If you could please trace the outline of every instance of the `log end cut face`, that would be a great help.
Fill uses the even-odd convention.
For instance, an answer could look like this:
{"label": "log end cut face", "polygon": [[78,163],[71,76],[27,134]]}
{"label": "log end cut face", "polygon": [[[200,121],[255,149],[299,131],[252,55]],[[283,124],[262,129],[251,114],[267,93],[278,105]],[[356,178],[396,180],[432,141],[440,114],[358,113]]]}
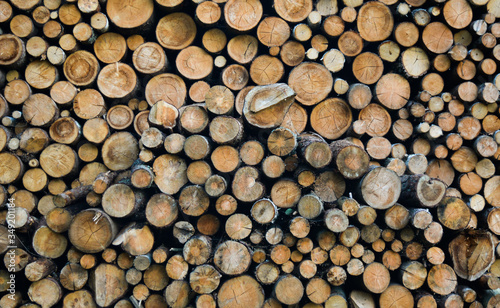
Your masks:
{"label": "log end cut face", "polygon": [[287,112],[294,100],[295,92],[288,85],[280,83],[282,84],[275,84],[255,87],[249,92],[245,98],[245,103],[243,109],[243,113],[247,121],[252,125],[262,128],[271,128],[279,126],[282,123]]}
{"label": "log end cut face", "polygon": [[448,248],[452,259],[455,272],[459,277],[470,281],[474,281],[481,277],[490,267],[495,261],[495,247],[491,233],[477,230],[479,231],[467,231],[461,234],[451,241]]}
{"label": "log end cut face", "polygon": [[221,287],[218,293],[217,302],[219,307],[224,308],[258,308],[263,306],[264,302],[264,292],[260,284],[252,277],[244,275],[226,281]]}
{"label": "log end cut face", "polygon": [[363,179],[361,185],[361,193],[367,204],[376,209],[387,209],[396,203],[401,193],[401,180],[394,171],[383,167],[378,167],[367,173],[367,174]]}

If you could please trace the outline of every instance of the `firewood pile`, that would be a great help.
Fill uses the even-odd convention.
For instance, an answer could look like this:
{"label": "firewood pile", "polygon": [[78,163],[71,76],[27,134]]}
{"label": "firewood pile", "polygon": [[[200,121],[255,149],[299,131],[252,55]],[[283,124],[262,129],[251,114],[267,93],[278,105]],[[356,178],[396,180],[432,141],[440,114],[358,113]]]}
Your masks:
{"label": "firewood pile", "polygon": [[99,307],[194,307],[198,308],[347,307],[500,308],[500,179],[498,164],[500,158],[499,75],[500,0],[273,0],[0,0],[0,258],[0,308]]}

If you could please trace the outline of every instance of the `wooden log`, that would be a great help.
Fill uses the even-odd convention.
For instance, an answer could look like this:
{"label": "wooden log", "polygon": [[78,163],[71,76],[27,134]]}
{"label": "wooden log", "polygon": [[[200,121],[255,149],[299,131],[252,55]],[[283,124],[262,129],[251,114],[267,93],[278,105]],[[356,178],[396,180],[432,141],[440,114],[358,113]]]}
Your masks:
{"label": "wooden log", "polygon": [[116,234],[117,228],[111,218],[105,212],[95,209],[88,209],[81,212],[75,216],[69,230],[68,236],[71,243],[80,250],[89,253],[98,252],[102,251],[110,245]]}
{"label": "wooden log", "polygon": [[399,197],[401,192],[401,181],[393,171],[383,167],[379,167],[373,169],[366,174],[361,181],[360,186],[360,194],[367,204],[377,209],[386,209],[393,205]]}
{"label": "wooden log", "polygon": [[145,93],[146,99],[149,105],[152,106],[158,101],[163,100],[168,103],[179,109],[180,107],[184,105],[187,92],[186,87],[184,80],[180,77],[174,74],[168,73],[164,73],[156,76],[150,79],[146,86]]}
{"label": "wooden log", "polygon": [[100,69],[100,67],[96,58],[93,54],[83,50],[81,51],[77,51],[69,56],[64,63],[63,71],[64,69],[64,74],[67,80],[76,86],[88,86],[92,84],[96,79]]}
{"label": "wooden log", "polygon": [[365,151],[361,148],[350,142],[345,140],[339,141],[334,141],[330,144],[330,148],[332,152],[333,161],[335,162],[338,170],[345,178],[350,179],[356,179],[361,177],[367,172],[368,168],[369,157]]}
{"label": "wooden log", "polygon": [[[288,83],[293,90],[297,93],[296,99],[301,103],[308,106],[316,104],[326,98],[328,93],[331,91],[333,84],[333,78],[327,69],[322,65],[311,62],[304,62],[293,69],[290,73]],[[316,89],[314,95],[309,94],[308,89],[312,88]],[[305,74],[306,71],[310,73]]]}
{"label": "wooden log", "polygon": [[[486,232],[471,232],[459,235],[449,243],[449,250],[452,257],[455,273],[460,277],[472,281],[477,279],[484,274],[488,267],[490,267],[494,260],[493,253],[494,249],[493,248],[491,234]],[[487,253],[481,253],[481,262],[471,262],[479,252],[479,249]],[[471,241],[478,244],[471,248]]]}
{"label": "wooden log", "polygon": [[[214,255],[214,263],[217,268],[223,273],[227,275],[236,275],[241,274],[247,271],[250,265],[251,261],[251,256],[249,251],[247,247],[239,242],[233,241],[226,241],[219,245],[216,249]],[[234,256],[238,256],[238,258],[234,258]]]}
{"label": "wooden log", "polygon": [[418,201],[420,206],[430,207],[434,207],[441,201],[444,196],[445,192],[445,184],[437,179],[432,179],[425,175],[413,175],[411,176],[403,176],[401,179],[402,185],[402,189],[401,200],[406,200],[406,202],[410,201],[411,202]]}
{"label": "wooden log", "polygon": [[61,300],[62,296],[62,290],[59,284],[55,279],[51,278],[45,278],[31,284],[28,290],[28,295],[31,300],[36,303],[42,306],[46,306],[50,307],[54,305]]}
{"label": "wooden log", "polygon": [[260,128],[272,128],[280,125],[284,119],[285,115],[293,101],[295,94],[292,88],[284,84],[276,84],[272,85],[255,87],[249,92],[245,98],[245,104],[243,110],[244,117],[249,123]]}
{"label": "wooden log", "polygon": [[[434,292],[441,295],[447,295],[451,293],[455,288],[457,284],[457,280],[456,275],[452,268],[446,264],[439,264],[441,265],[436,265],[431,268],[428,273],[427,282],[430,289]],[[443,283],[443,280],[449,281],[447,283]]]}
{"label": "wooden log", "polygon": [[247,275],[243,275],[226,281],[222,285],[218,293],[217,302],[220,307],[253,307],[257,308],[262,306],[264,302],[264,291],[260,284],[253,278]]}
{"label": "wooden log", "polygon": [[209,237],[205,236],[194,236],[189,239],[184,245],[183,250],[183,256],[186,261],[187,262],[192,265],[199,265],[203,264],[207,261],[211,254],[211,241]]}
{"label": "wooden log", "polygon": [[101,264],[90,274],[89,281],[90,287],[94,290],[96,303],[101,306],[109,306],[121,298],[126,292],[128,287],[126,283],[124,271],[114,265],[108,264]]}

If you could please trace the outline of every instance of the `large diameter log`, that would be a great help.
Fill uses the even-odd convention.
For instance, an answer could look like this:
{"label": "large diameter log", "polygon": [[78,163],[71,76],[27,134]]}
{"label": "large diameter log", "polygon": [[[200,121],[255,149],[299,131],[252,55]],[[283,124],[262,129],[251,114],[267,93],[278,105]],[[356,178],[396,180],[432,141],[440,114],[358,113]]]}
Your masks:
{"label": "large diameter log", "polygon": [[92,270],[89,280],[89,285],[95,293],[95,300],[98,305],[104,307],[108,307],[110,306],[124,296],[128,288],[127,282],[125,278],[125,272],[121,269],[114,265],[103,263],[98,266],[93,272]]}
{"label": "large diameter log", "polygon": [[113,241],[113,245],[121,245],[122,249],[132,256],[137,256],[147,254],[151,251],[154,243],[154,236],[151,230],[148,225],[142,224],[138,224],[134,222],[123,228]]}
{"label": "large diameter log", "polygon": [[262,183],[258,181],[259,177],[259,173],[257,169],[253,167],[248,166],[241,168],[235,173],[232,184],[232,190],[235,197],[239,200],[245,202],[253,202],[260,198],[264,195],[265,191],[265,187]]}
{"label": "large diameter log", "polygon": [[333,77],[326,67],[320,64],[311,62],[304,62],[292,70],[289,75],[288,83],[293,90],[297,93],[296,101],[308,106],[314,105],[325,99],[333,88]]}
{"label": "large diameter log", "polygon": [[77,214],[72,221],[68,234],[70,242],[78,249],[83,252],[90,253],[94,253],[102,251],[110,245],[114,238],[117,232],[117,227],[110,217],[103,211],[96,209],[87,209]]}
{"label": "large diameter log", "polygon": [[383,167],[376,167],[367,173],[360,182],[359,190],[361,196],[366,203],[367,204],[376,209],[387,209],[396,203],[401,193],[401,181],[395,172]]}
{"label": "large diameter log", "polygon": [[63,292],[60,285],[56,279],[52,278],[45,278],[30,285],[28,291],[28,295],[31,300],[36,303],[44,307],[52,307],[61,300]]}
{"label": "large diameter log", "polygon": [[472,230],[462,233],[450,242],[448,248],[453,262],[455,273],[461,278],[471,281],[477,280],[479,278],[488,270],[495,260],[495,248],[492,235],[489,232],[480,230]]}
{"label": "large diameter log", "polygon": [[106,10],[107,15],[113,24],[122,29],[128,30],[133,29],[139,28],[144,25],[148,23],[153,14],[154,4],[153,0],[141,0],[137,2],[131,3],[127,2],[123,2],[119,0],[110,0],[112,1],[107,1]]}
{"label": "large diameter log", "polygon": [[215,266],[223,273],[227,275],[238,275],[243,273],[247,271],[250,265],[252,260],[249,249],[244,245],[238,242],[234,241],[225,241],[218,246],[214,254],[214,262]]}
{"label": "large diameter log", "polygon": [[341,140],[337,141],[333,141],[330,145],[330,149],[332,150],[333,159],[340,173],[347,179],[357,179],[363,176],[368,170],[369,161],[370,161],[369,157],[365,150],[358,146],[353,143],[346,140]]}
{"label": "large diameter log", "polygon": [[123,170],[131,167],[133,163],[138,157],[139,152],[138,143],[135,137],[131,133],[127,132],[117,132],[110,136],[104,143],[102,149],[102,156],[104,164],[111,170],[115,171],[119,170]]}
{"label": "large diameter log", "polygon": [[287,84],[271,84],[273,85],[259,86],[255,87],[246,95],[243,110],[243,114],[249,123],[260,128],[273,128],[278,126],[282,123],[287,112],[293,102],[296,93]]}
{"label": "large diameter log", "polygon": [[156,159],[153,164],[153,168],[155,175],[155,182],[159,189],[164,193],[169,194],[173,194],[177,193],[184,184],[188,181],[186,172],[187,170],[187,166],[184,160],[177,156],[168,154],[164,154]]}
{"label": "large diameter log", "polygon": [[446,191],[446,184],[440,180],[431,178],[426,175],[405,175],[401,177],[402,187],[400,198],[401,202],[410,203],[420,206],[431,208],[437,206],[444,196]]}
{"label": "large diameter log", "polygon": [[437,211],[437,215],[440,222],[446,227],[452,230],[461,230],[465,229],[468,225],[471,218],[471,212],[469,207],[465,203],[462,199],[455,197],[445,197],[438,206]]}
{"label": "large diameter log", "polygon": [[261,285],[253,278],[247,275],[243,275],[226,281],[222,285],[218,292],[217,301],[220,308],[260,308],[264,303],[264,291]]}
{"label": "large diameter log", "polygon": [[347,131],[351,124],[352,120],[352,113],[348,104],[343,100],[339,98],[329,98],[316,105],[311,113],[310,118],[312,128],[319,134],[326,139],[336,139],[343,135]]}

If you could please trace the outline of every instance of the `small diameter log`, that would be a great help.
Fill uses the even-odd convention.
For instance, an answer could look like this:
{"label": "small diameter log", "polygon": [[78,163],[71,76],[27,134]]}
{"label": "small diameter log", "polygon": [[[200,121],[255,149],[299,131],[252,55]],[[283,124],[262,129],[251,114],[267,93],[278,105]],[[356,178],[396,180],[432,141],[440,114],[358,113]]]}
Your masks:
{"label": "small diameter log", "polygon": [[208,261],[211,254],[211,240],[209,237],[200,235],[201,236],[194,236],[189,239],[184,245],[183,250],[183,256],[187,263],[194,265],[199,265],[203,264]]}
{"label": "small diameter log", "polygon": [[127,64],[116,62],[116,63],[105,66],[100,72],[97,79],[97,84],[100,91],[106,97],[113,99],[125,99],[134,93],[138,86],[138,82],[137,77],[133,69]]}
{"label": "small diameter log", "polygon": [[258,181],[259,177],[259,173],[257,169],[253,167],[242,167],[235,173],[232,184],[232,190],[235,197],[239,200],[245,202],[251,202],[255,201],[263,196],[265,192],[265,188],[263,184]]}
{"label": "small diameter log", "polygon": [[202,48],[195,46],[190,46],[181,50],[178,55],[176,59],[176,66],[180,74],[188,79],[195,80],[202,79],[206,77],[212,72],[213,66],[213,60],[212,56],[205,52]]}
{"label": "small diameter log", "polygon": [[364,285],[370,292],[374,293],[379,294],[383,292],[388,288],[390,281],[390,277],[389,272],[386,267],[382,264],[377,262],[373,262],[366,267],[363,276],[363,281]]}
{"label": "small diameter log", "polygon": [[0,58],[0,65],[5,66],[17,66],[21,65],[24,61],[26,57],[26,49],[25,44],[20,38],[15,35],[11,34],[2,34],[0,37],[0,46],[6,51]]}
{"label": "small diameter log", "polygon": [[33,282],[38,281],[44,278],[56,270],[56,266],[53,261],[49,259],[42,258],[28,264],[25,268],[25,275],[28,280]]}
{"label": "small diameter log", "polygon": [[331,162],[332,158],[332,152],[328,145],[323,138],[319,135],[315,133],[302,133],[298,138],[298,144],[300,151],[300,153],[306,162],[307,162],[313,167],[317,169],[323,168]]}
{"label": "small diameter log", "polygon": [[209,129],[210,133],[210,137],[216,142],[220,144],[234,144],[240,141],[243,136],[243,124],[235,118],[224,116],[220,116],[213,119],[210,123]]}
{"label": "small diameter log", "polygon": [[209,205],[209,197],[206,193],[201,186],[195,185],[184,187],[181,192],[179,198],[179,206],[183,213],[192,216],[200,216],[208,209]]}
{"label": "small diameter log", "polygon": [[196,292],[200,294],[209,294],[216,290],[220,283],[221,275],[213,266],[205,264],[206,265],[201,265],[195,268],[190,274],[189,280],[191,288]]}
{"label": "small diameter log", "polygon": [[177,108],[179,108],[184,105],[187,92],[186,87],[184,80],[180,77],[174,74],[167,73],[163,73],[154,77],[150,79],[146,86],[145,93],[146,99],[149,105],[152,106],[158,101],[163,100]]}
{"label": "small diameter log", "polygon": [[465,203],[465,202],[458,198],[454,197],[444,197],[438,206],[437,211],[439,221],[446,227],[453,230],[461,230],[468,226],[471,216],[471,212]]}
{"label": "small diameter log", "polygon": [[434,265],[429,271],[427,278],[427,283],[430,289],[434,292],[441,295],[447,295],[451,293],[456,288],[457,284],[457,278],[453,268],[446,264]]}
{"label": "small diameter log", "polygon": [[298,211],[300,215],[308,219],[314,219],[316,218],[322,213],[323,209],[323,203],[319,197],[318,197],[314,194],[308,194],[310,195],[305,195],[301,197],[298,203],[297,208]]}
{"label": "small diameter log", "polygon": [[177,193],[183,185],[187,182],[187,178],[186,173],[187,167],[183,159],[173,155],[166,154],[156,158],[156,159],[153,165],[153,169],[155,173],[155,182],[162,192],[169,194]]}
{"label": "small diameter log", "polygon": [[84,197],[92,190],[92,186],[91,185],[88,185],[84,186],[80,186],[73,189],[67,191],[54,197],[53,200],[54,204],[58,207],[65,207],[70,204]]}
{"label": "small diameter log", "polygon": [[[325,99],[330,91],[332,90],[333,84],[333,78],[327,68],[320,64],[311,62],[303,62],[303,63],[294,68],[290,73],[288,83],[293,90],[297,93],[296,99],[301,103],[309,106],[314,105]],[[314,94],[313,94],[308,90],[313,88],[315,89]]]}
{"label": "small diameter log", "polygon": [[78,264],[70,263],[64,266],[61,270],[59,278],[62,286],[67,290],[74,291],[82,289],[86,284],[88,280],[88,271]]}
{"label": "small diameter log", "polygon": [[316,179],[314,186],[314,193],[324,202],[331,202],[335,201],[344,194],[346,188],[346,184],[344,178],[337,172],[329,171],[325,171],[320,174]]}
{"label": "small diameter log", "polygon": [[[57,106],[53,100],[48,96],[44,94],[39,93],[30,96],[24,103],[22,110],[23,116],[26,122],[34,126],[46,127],[53,123],[59,116],[59,110]],[[39,110],[36,108],[42,108]]]}
{"label": "small diameter log", "polygon": [[169,226],[177,219],[178,211],[177,202],[171,197],[167,195],[163,194],[157,194],[153,196],[149,200],[146,206],[146,218],[153,226],[158,227],[165,227]]}
{"label": "small diameter log", "polygon": [[98,61],[94,55],[86,51],[76,51],[76,52],[67,57],[66,61],[64,63],[63,69],[66,79],[76,86],[88,86],[92,84],[97,77],[100,67]]}
{"label": "small diameter log", "polygon": [[406,287],[396,284],[392,284],[382,293],[379,299],[379,303],[381,308],[385,308],[397,306],[406,307],[412,307],[414,304],[414,298],[412,294]]}
{"label": "small diameter log", "polygon": [[141,225],[134,223],[132,223],[127,226],[123,228],[113,241],[113,245],[120,245],[121,243],[121,248],[131,255],[136,256],[148,254],[151,250],[153,246],[154,242],[154,237],[152,232],[148,225]]}
{"label": "small diameter log", "polygon": [[[257,26],[261,18],[263,13],[263,9],[262,5],[260,1],[254,0],[249,1],[246,5],[242,5],[240,0],[229,0],[224,6],[224,16],[225,20],[229,27],[239,32],[247,31]],[[243,20],[243,15],[245,17]]]}

